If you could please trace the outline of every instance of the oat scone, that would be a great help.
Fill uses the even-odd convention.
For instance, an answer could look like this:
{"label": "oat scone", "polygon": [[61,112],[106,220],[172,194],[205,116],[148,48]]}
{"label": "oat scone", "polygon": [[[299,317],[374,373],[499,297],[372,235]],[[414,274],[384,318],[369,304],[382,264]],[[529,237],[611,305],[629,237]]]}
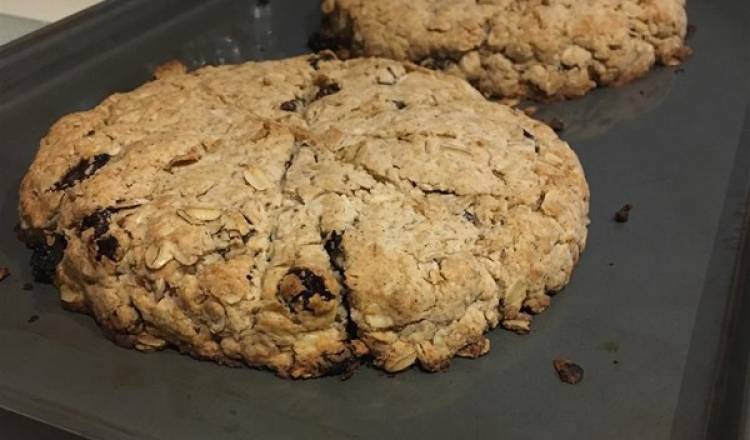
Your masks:
{"label": "oat scone", "polygon": [[34,250],[39,272],[51,268],[64,306],[91,314],[115,342],[147,352],[173,346],[196,357],[271,369],[281,376],[299,378],[343,372],[356,358],[367,357],[386,371],[400,371],[417,362],[428,371],[446,367],[453,356],[478,357],[490,348],[484,333],[500,323],[511,330],[528,331],[531,315],[547,308],[550,294],[564,287],[586,241],[589,192],[583,172],[574,152],[544,125],[511,108],[488,102],[464,80],[382,58],[338,61],[329,53],[285,60],[206,68],[188,74],[176,65],[157,71],[157,79],[131,92],[111,96],[93,110],[66,116],[52,127],[22,183],[20,202],[21,229]]}
{"label": "oat scone", "polygon": [[581,96],[596,86],[624,84],[647,73],[656,64],[677,65],[691,52],[684,42],[687,28],[685,0],[341,0],[323,0],[322,8],[326,16],[322,38],[338,48],[342,56],[380,56],[409,61],[463,77],[488,96],[508,98],[559,99]]}

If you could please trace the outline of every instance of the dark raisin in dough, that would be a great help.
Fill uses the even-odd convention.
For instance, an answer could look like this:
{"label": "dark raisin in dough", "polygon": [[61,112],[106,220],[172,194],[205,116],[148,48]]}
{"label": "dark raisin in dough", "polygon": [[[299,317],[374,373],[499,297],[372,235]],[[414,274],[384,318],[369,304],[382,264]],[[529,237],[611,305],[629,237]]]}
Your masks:
{"label": "dark raisin in dough", "polygon": [[90,158],[82,159],[79,163],[68,171],[59,182],[54,185],[53,190],[57,191],[69,188],[86,179],[92,176],[101,168],[108,163],[111,158],[110,154],[100,154]]}

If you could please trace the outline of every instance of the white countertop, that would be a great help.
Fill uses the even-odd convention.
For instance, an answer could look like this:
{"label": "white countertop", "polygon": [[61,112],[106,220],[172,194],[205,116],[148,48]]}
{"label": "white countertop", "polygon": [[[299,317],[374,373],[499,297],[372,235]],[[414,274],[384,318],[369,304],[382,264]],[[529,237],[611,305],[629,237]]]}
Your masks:
{"label": "white countertop", "polygon": [[46,22],[53,22],[100,2],[102,0],[0,0],[0,14],[6,14]]}
{"label": "white countertop", "polygon": [[0,45],[4,44],[33,31],[50,22],[54,22],[102,1],[100,0],[0,0]]}

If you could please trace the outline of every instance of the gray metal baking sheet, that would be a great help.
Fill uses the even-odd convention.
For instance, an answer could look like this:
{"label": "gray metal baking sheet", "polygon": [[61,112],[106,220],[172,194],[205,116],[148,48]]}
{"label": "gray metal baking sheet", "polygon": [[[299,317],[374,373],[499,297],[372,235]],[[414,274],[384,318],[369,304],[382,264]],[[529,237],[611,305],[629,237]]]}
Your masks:
{"label": "gray metal baking sheet", "polygon": [[[698,30],[689,42],[696,52],[682,68],[660,68],[648,77],[624,87],[598,90],[584,99],[540,106],[539,118],[560,117],[567,125],[562,135],[580,155],[592,190],[589,244],[569,286],[553,300],[553,307],[535,319],[531,335],[519,336],[499,329],[491,332],[492,352],[477,361],[455,360],[447,373],[427,374],[415,369],[393,377],[362,367],[348,382],[333,378],[304,381],[284,381],[267,372],[223,367],[170,352],[146,355],[120,348],[105,339],[91,318],[61,310],[53,287],[36,284],[30,292],[21,287],[30,280],[29,253],[14,237],[18,184],[49,124],[68,112],[90,108],[112,92],[130,90],[148,79],[153,66],[176,56],[191,66],[283,57],[307,52],[306,41],[319,22],[318,0],[109,1],[95,9],[0,49],[0,265],[9,266],[12,276],[0,284],[0,407],[92,439],[400,438],[615,439],[677,439],[736,438],[744,432],[748,343],[746,294],[743,231],[750,165],[750,120],[746,109],[750,95],[750,4],[745,0],[688,0],[689,17]],[[556,355],[568,357],[585,367],[585,379],[575,387],[559,382],[551,366]],[[630,223],[615,225],[610,216],[625,203],[634,204]]]}

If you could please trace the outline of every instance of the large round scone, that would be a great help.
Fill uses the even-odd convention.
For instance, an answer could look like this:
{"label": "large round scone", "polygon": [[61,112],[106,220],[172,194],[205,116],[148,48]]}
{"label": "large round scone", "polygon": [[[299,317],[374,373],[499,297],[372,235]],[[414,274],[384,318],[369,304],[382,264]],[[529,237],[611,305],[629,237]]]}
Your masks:
{"label": "large round scone", "polygon": [[322,35],[345,55],[383,56],[400,60],[409,60],[427,67],[441,69],[466,79],[487,95],[512,98],[556,99],[580,96],[598,85],[623,84],[643,75],[656,63],[677,65],[691,52],[684,44],[687,22],[684,0],[338,0],[323,0],[322,7],[327,17]]}
{"label": "large round scone", "polygon": [[371,355],[376,365],[393,372],[417,363],[429,370],[443,369],[454,355],[476,357],[490,349],[484,332],[500,323],[513,330],[528,331],[530,315],[549,306],[548,294],[564,287],[585,244],[589,193],[582,169],[573,151],[547,127],[510,108],[489,102],[463,80],[388,60],[362,59],[343,62],[326,53],[288,60],[206,68],[187,74],[176,66],[157,72],[157,79],[130,93],[113,95],[91,111],[66,116],[52,127],[21,187],[21,224],[40,262],[50,264],[50,252],[63,251],[54,278],[66,306],[92,314],[116,341],[147,352],[171,345],[197,357],[269,368],[286,377],[312,377],[344,370],[355,358]]}

